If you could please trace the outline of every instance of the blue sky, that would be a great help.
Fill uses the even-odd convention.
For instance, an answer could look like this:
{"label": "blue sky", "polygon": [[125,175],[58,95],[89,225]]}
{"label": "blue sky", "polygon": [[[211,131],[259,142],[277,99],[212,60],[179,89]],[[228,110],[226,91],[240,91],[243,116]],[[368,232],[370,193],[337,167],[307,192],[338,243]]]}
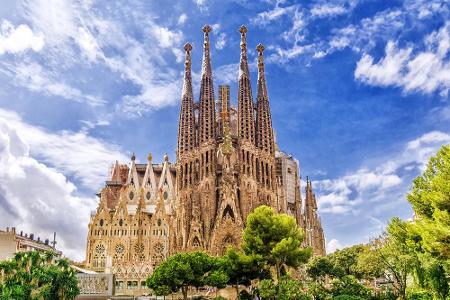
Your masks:
{"label": "blue sky", "polygon": [[202,51],[202,26],[207,23],[214,28],[211,36],[214,85],[230,84],[232,98],[235,104],[239,54],[239,26],[246,23],[251,75],[256,89],[256,44],[265,44],[266,72],[274,126],[279,147],[299,159],[303,179],[308,175],[312,178],[326,235],[329,250],[367,241],[381,232],[392,215],[410,219],[412,211],[405,198],[412,179],[420,173],[429,157],[443,144],[450,143],[450,110],[449,99],[450,77],[450,9],[448,2],[435,0],[419,1],[344,0],[340,1],[223,1],[207,0],[185,1],[161,1],[25,0],[21,1],[2,1],[0,8],[0,212],[0,227],[16,226],[21,230],[32,231],[45,238],[58,231],[60,247],[72,258],[83,259],[89,213],[98,205],[95,195],[108,175],[111,164],[116,160],[127,162],[134,151],[142,162],[149,151],[158,159],[167,151],[174,162],[184,59],[183,46],[186,41],[193,44],[194,89],[197,98]]}

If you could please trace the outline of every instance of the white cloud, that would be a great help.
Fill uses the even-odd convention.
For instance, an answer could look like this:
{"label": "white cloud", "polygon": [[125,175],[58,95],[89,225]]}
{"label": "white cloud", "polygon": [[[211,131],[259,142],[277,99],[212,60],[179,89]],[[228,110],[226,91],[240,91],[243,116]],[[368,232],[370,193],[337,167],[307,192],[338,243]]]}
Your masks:
{"label": "white cloud", "polygon": [[184,12],[183,15],[182,13],[178,19],[178,25],[182,25],[186,22],[187,18],[187,16]]}
{"label": "white cloud", "polygon": [[45,43],[42,34],[34,34],[33,32],[27,25],[23,24],[20,25],[15,28],[9,21],[3,19],[0,29],[0,55],[6,53],[10,53],[14,54],[23,52],[28,49],[32,49],[33,51],[38,52],[44,47]]}
{"label": "white cloud", "polygon": [[0,226],[17,227],[17,229],[35,233],[35,237],[48,238],[53,237],[53,231],[57,231],[57,248],[63,250],[63,253],[73,259],[80,260],[84,258],[84,243],[79,243],[86,234],[90,211],[95,207],[95,199],[76,196],[76,187],[66,179],[64,175],[32,158],[29,153],[30,145],[21,138],[21,134],[3,122],[0,125]]}
{"label": "white cloud", "polygon": [[47,165],[54,167],[60,172],[66,175],[71,176],[80,182],[84,186],[92,190],[97,190],[107,178],[109,176],[108,171],[115,160],[124,161],[128,160],[117,145],[104,142],[88,135],[85,131],[77,132],[64,131],[53,133],[47,131],[39,127],[33,126],[25,122],[15,113],[0,109],[0,125],[4,128],[8,126],[15,129],[14,130],[23,142],[30,147],[29,151],[31,156],[38,159]]}
{"label": "white cloud", "polygon": [[215,45],[215,48],[220,50],[224,48],[226,44],[226,34],[224,33],[220,33],[217,38]]}
{"label": "white cloud", "polygon": [[239,69],[239,64],[226,64],[228,65],[223,65],[219,67],[214,70],[215,78],[216,81],[220,84],[230,84],[236,82],[237,82]]}
{"label": "white cloud", "polygon": [[87,103],[93,106],[103,105],[105,101],[97,96],[85,94],[80,90],[60,81],[56,77],[55,75],[48,72],[39,64],[32,62],[28,62],[26,63],[18,63],[15,65],[7,64],[3,64],[4,69],[0,71],[16,79],[12,83],[12,84],[26,88],[31,91],[38,92],[48,95],[79,102]]}
{"label": "white cloud", "polygon": [[332,239],[327,243],[326,248],[326,253],[329,254],[341,249],[344,248],[342,244],[336,239]]}
{"label": "white cloud", "polygon": [[443,97],[447,97],[450,86],[450,62],[447,56],[450,48],[450,32],[449,34],[450,22],[443,26],[443,27],[427,36],[424,41],[426,48],[424,51],[419,51],[413,54],[413,48],[398,49],[394,42],[390,42],[386,45],[385,56],[375,63],[372,56],[365,54],[359,61],[355,70],[355,79],[359,80],[369,85],[382,86],[397,86],[402,88],[405,92],[418,91],[429,94],[438,90]]}
{"label": "white cloud", "polygon": [[389,198],[391,202],[394,194],[402,198],[410,183],[403,179],[413,177],[419,172],[424,170],[429,157],[435,154],[441,145],[450,143],[450,135],[439,131],[432,131],[406,143],[402,151],[398,153],[390,154],[388,159],[379,158],[382,163],[372,168],[364,167],[338,178],[315,181],[313,183],[318,195],[318,202],[319,210],[323,213],[340,214],[359,213],[361,205],[366,205],[369,203],[377,203],[377,206]]}
{"label": "white cloud", "polygon": [[285,15],[287,15],[295,11],[298,7],[298,5],[294,5],[286,7],[281,7],[279,6],[280,2],[277,2],[276,6],[271,10],[265,11],[257,14],[257,16],[251,20],[252,23],[257,25],[264,26],[269,24]]}
{"label": "white cloud", "polygon": [[335,16],[343,14],[347,12],[347,9],[343,6],[339,5],[335,5],[327,3],[326,4],[314,5],[310,11],[312,15],[313,16],[321,18],[322,17]]}
{"label": "white cloud", "polygon": [[[70,75],[82,71],[109,69],[108,80],[130,83],[136,87],[130,90],[138,92],[121,94],[121,103],[112,107],[133,114],[137,114],[177,103],[181,86],[179,81],[180,75],[170,64],[170,60],[182,61],[182,48],[183,35],[181,31],[159,25],[156,18],[148,13],[125,6],[120,8],[127,19],[123,19],[120,15],[104,12],[100,14],[91,7],[92,1],[73,2],[66,0],[55,0],[49,8],[45,0],[29,0],[22,3],[23,14],[33,31],[42,33],[45,38],[46,51],[41,51],[41,58],[27,57],[27,65],[22,60],[8,61],[7,73],[11,78],[11,84],[20,85],[34,91],[61,97],[61,98],[98,104],[104,104],[97,97],[85,94],[84,89],[85,84],[84,79]],[[145,37],[141,40],[136,39],[134,33],[130,33],[129,24],[139,20],[141,35]],[[37,80],[28,76],[32,68],[39,71]],[[70,82],[61,82],[61,78],[71,78]],[[186,20],[184,16],[180,16],[181,22]]]}

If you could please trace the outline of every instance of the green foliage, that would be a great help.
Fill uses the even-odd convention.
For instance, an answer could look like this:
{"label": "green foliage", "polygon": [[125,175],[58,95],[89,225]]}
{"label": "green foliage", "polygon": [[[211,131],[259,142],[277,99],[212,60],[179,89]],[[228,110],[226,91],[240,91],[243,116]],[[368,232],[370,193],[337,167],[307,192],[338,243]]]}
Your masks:
{"label": "green foliage", "polygon": [[338,295],[340,296],[336,296],[331,299],[336,300],[364,300],[368,298],[363,298],[359,296],[349,295]]}
{"label": "green foliage", "polygon": [[431,289],[437,298],[442,299],[446,299],[449,294],[449,286],[446,273],[441,263],[435,261],[430,264],[426,271],[427,280],[427,284]]}
{"label": "green foliage", "polygon": [[251,284],[251,280],[259,278],[263,278],[267,277],[267,272],[264,264],[262,260],[258,256],[254,255],[247,255],[231,247],[227,249],[227,250],[224,256],[221,258],[219,263],[220,267],[228,277],[229,279],[228,283],[232,285],[243,285],[247,286]]}
{"label": "green foliage", "polygon": [[[410,300],[433,300],[433,296],[432,293],[426,290],[422,289],[413,289],[410,291],[408,291],[407,295],[407,299]],[[439,298],[442,299],[446,299],[444,298]]]}
{"label": "green foliage", "polygon": [[442,146],[435,157],[430,158],[426,169],[423,174],[414,180],[413,188],[408,196],[408,200],[413,206],[417,218],[415,225],[422,239],[423,250],[449,264],[450,258],[450,249],[449,245],[450,237],[450,145]]}
{"label": "green foliage", "polygon": [[207,280],[217,280],[224,279],[223,274],[215,273],[215,275],[208,279],[208,277],[217,267],[218,262],[216,258],[211,257],[207,254],[203,252],[191,252],[187,253],[178,253],[170,257],[156,268],[151,276],[147,280],[147,285],[154,290],[157,295],[166,295],[178,291],[181,287],[184,299],[187,299],[187,288],[190,286],[201,287],[207,284]]}
{"label": "green foliage", "polygon": [[336,297],[337,296],[342,295],[355,296],[360,297],[364,299],[368,299],[371,294],[371,291],[363,285],[358,282],[354,276],[350,275],[346,275],[341,278],[333,280],[331,284],[331,294]]}
{"label": "green foliage", "polygon": [[45,253],[33,251],[34,252],[21,252],[16,254],[13,259],[6,261],[0,262],[0,294],[0,299],[33,300],[62,299],[73,299],[79,294],[78,283],[75,272],[70,266],[67,260],[63,259],[56,259],[54,252],[45,252]]}
{"label": "green foliage", "polygon": [[308,293],[313,296],[315,300],[328,300],[332,298],[330,291],[323,286],[322,284],[316,282],[312,282],[314,283],[309,284],[308,289]]}
{"label": "green foliage", "polygon": [[310,297],[303,292],[302,286],[299,281],[289,278],[285,277],[284,276],[280,282],[279,281],[278,288],[278,295],[277,299],[280,300],[307,300],[311,299]]}
{"label": "green foliage", "polygon": [[219,295],[220,296],[215,297],[214,300],[228,300],[224,297]]}
{"label": "green foliage", "polygon": [[304,249],[300,247],[303,240],[303,233],[301,228],[297,226],[295,219],[289,215],[275,213],[272,208],[265,206],[260,206],[253,211],[248,217],[246,227],[244,231],[243,242],[242,247],[246,255],[257,256],[269,266],[274,266],[277,272],[277,279],[279,280],[281,276],[281,272],[284,266],[297,267],[301,264],[307,262],[312,253],[310,248]]}
{"label": "green foliage", "polygon": [[362,274],[358,268],[358,258],[365,248],[363,245],[356,245],[351,247],[350,247],[339,250],[329,255],[329,260],[333,263],[335,268],[334,270],[335,276],[353,275],[358,278],[362,278]]}
{"label": "green foliage", "polygon": [[365,246],[363,252],[359,253],[356,266],[357,271],[361,277],[370,280],[376,278],[380,278],[384,276],[386,269],[386,267],[382,260],[381,260],[377,251],[373,251],[370,246]]}
{"label": "green foliage", "polygon": [[270,279],[263,279],[265,280],[261,280],[259,284],[259,292],[262,299],[272,299],[276,296],[277,292],[275,283]]}
{"label": "green foliage", "polygon": [[227,283],[229,282],[229,278],[226,273],[222,270],[218,269],[220,270],[215,270],[211,271],[205,279],[205,284],[209,286],[215,287],[219,289],[226,287]]}
{"label": "green foliage", "polygon": [[312,279],[321,281],[322,282],[325,280],[326,276],[338,277],[343,275],[343,269],[335,266],[335,264],[331,261],[329,256],[319,256],[313,258],[308,264],[306,269],[307,273]]}

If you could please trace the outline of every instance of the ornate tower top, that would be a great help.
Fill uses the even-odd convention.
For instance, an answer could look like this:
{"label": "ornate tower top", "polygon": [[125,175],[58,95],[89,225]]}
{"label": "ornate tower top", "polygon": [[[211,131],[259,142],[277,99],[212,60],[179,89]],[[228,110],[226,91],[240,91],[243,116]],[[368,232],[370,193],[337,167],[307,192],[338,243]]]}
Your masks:
{"label": "ornate tower top", "polygon": [[241,49],[238,82],[238,127],[239,137],[253,144],[255,143],[255,130],[254,109],[248,64],[246,41],[247,28],[243,25],[238,29],[241,34],[241,40],[240,47]]}
{"label": "ornate tower top", "polygon": [[205,26],[201,29],[204,33],[204,51],[202,67],[202,77],[206,75],[207,76],[212,76],[211,68],[210,55],[210,47],[209,34],[212,30],[212,28],[208,25],[203,25]]}
{"label": "ornate tower top", "polygon": [[246,38],[246,34],[248,30],[246,26],[242,25],[239,30],[241,34],[241,40],[240,44],[241,50],[241,58],[239,74],[239,78],[244,75],[248,77],[249,77],[248,60],[247,55]]}

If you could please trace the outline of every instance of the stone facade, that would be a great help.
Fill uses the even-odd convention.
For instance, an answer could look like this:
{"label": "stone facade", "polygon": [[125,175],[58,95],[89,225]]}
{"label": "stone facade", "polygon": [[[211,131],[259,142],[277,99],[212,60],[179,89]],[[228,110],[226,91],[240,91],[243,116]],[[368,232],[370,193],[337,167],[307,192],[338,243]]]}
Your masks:
{"label": "stone facade", "polygon": [[91,216],[86,253],[86,266],[92,270],[111,272],[116,275],[116,292],[128,290],[128,284],[135,282],[139,287],[155,266],[169,255],[181,251],[205,250],[214,255],[222,254],[228,245],[240,246],[246,218],[255,208],[263,204],[273,207],[276,211],[291,214],[306,231],[305,245],[312,246],[316,255],[325,255],[325,243],[316,204],[311,185],[308,180],[305,205],[303,205],[300,190],[300,171],[297,161],[280,151],[275,143],[264,69],[263,47],[260,43],[256,48],[258,57],[258,73],[256,103],[253,98],[247,57],[246,26],[241,27],[240,59],[238,82],[237,108],[231,106],[229,86],[219,86],[218,101],[215,97],[210,54],[210,26],[203,27],[204,39],[199,102],[194,101],[191,70],[191,44],[186,44],[184,48],[186,56],[179,125],[176,162],[172,164],[166,154],[162,164],[153,164],[151,154],[146,164],[136,164],[134,154],[130,166],[117,163],[112,167],[111,178],[99,194],[100,202],[97,211]]}

